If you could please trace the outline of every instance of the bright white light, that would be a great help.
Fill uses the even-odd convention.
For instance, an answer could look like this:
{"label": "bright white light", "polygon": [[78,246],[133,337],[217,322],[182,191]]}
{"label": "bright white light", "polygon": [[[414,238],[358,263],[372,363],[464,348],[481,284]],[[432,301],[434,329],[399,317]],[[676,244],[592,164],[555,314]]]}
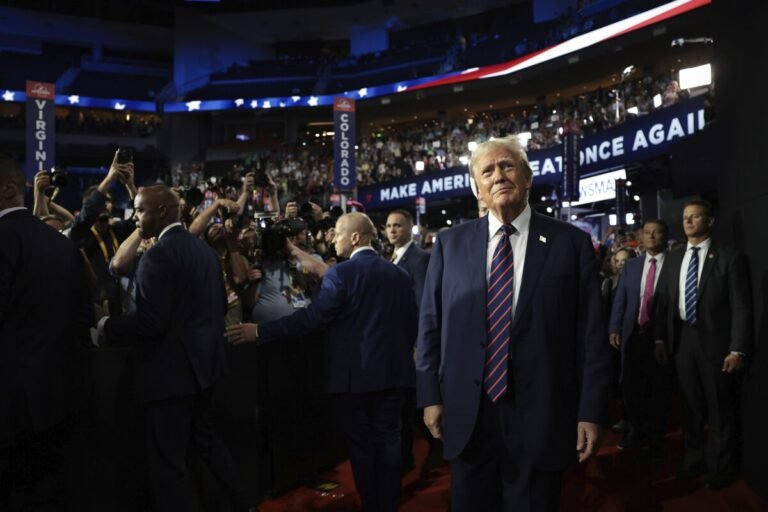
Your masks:
{"label": "bright white light", "polygon": [[468,149],[471,153],[472,152],[477,148],[477,142],[473,141],[470,141],[468,144]]}
{"label": "bright white light", "polygon": [[689,68],[681,69],[679,73],[679,84],[682,89],[689,89],[697,87],[710,85],[712,81],[711,64],[705,64],[705,65]]}
{"label": "bright white light", "polygon": [[408,86],[404,85],[398,85],[397,88],[397,92],[402,92],[408,89]]}
{"label": "bright white light", "polygon": [[562,126],[558,128],[558,134],[562,135],[563,131],[564,131]]}
{"label": "bright white light", "polygon": [[415,225],[413,226],[412,227],[412,235],[418,235],[419,233],[419,226]]}
{"label": "bright white light", "polygon": [[308,101],[308,105],[311,106],[317,106],[318,102],[318,98],[313,96],[311,96]]}
{"label": "bright white light", "polygon": [[625,185],[628,187],[632,186],[632,182],[628,180],[627,180]]}
{"label": "bright white light", "polygon": [[547,201],[547,197],[545,196],[541,196],[541,201],[543,202]]}
{"label": "bright white light", "polygon": [[635,115],[639,115],[639,108],[636,106],[635,106],[627,109],[627,113]]}
{"label": "bright white light", "polygon": [[368,95],[368,89],[366,88],[361,88],[358,92],[359,97],[362,98]]}
{"label": "bright white light", "polygon": [[519,140],[521,144],[524,148],[528,146],[527,145],[532,136],[531,132],[522,132],[517,135]]}
{"label": "bright white light", "polygon": [[251,108],[254,109],[258,107],[258,101],[256,100],[252,100],[250,104]]}
{"label": "bright white light", "polygon": [[284,108],[286,106],[284,102],[279,102],[279,107]]}
{"label": "bright white light", "polygon": [[546,209],[547,213],[551,213],[553,212],[553,208],[551,207],[547,207]]}
{"label": "bright white light", "polygon": [[577,201],[572,201],[571,206],[591,203],[613,199],[616,197],[615,186],[615,180],[620,179],[626,179],[626,169],[618,169],[618,170],[589,177],[579,180],[579,185],[580,199]]}
{"label": "bright white light", "polygon": [[461,156],[460,155],[459,160],[462,165],[468,165],[469,161],[469,158],[466,156]]}
{"label": "bright white light", "polygon": [[635,223],[634,214],[632,213],[627,213],[625,217],[626,223],[628,225],[632,225]]}
{"label": "bright white light", "polygon": [[71,105],[78,104],[80,99],[78,95],[70,95],[67,99]]}
{"label": "bright white light", "polygon": [[291,100],[295,103],[299,101],[300,101],[301,97],[299,96],[293,96],[292,95]]}
{"label": "bright white light", "polygon": [[239,98],[235,100],[234,101],[234,102],[237,108],[243,105],[244,104],[244,100],[243,98]]}
{"label": "bright white light", "polygon": [[197,100],[196,101],[192,101],[186,102],[186,105],[189,113],[190,112],[196,110],[200,110],[201,102],[202,101]]}
{"label": "bright white light", "polygon": [[640,200],[640,196],[638,195],[634,195],[633,197],[634,201],[639,202]]}
{"label": "bright white light", "polygon": [[571,220],[577,220],[578,218],[578,216],[574,214],[572,215],[571,216]]}
{"label": "bright white light", "polygon": [[568,208],[570,206],[570,202],[568,201],[564,201],[563,200],[562,205],[564,208]]}
{"label": "bright white light", "polygon": [[114,107],[115,110],[123,110],[126,108],[126,104],[123,104],[118,101],[119,102],[115,102]]}
{"label": "bright white light", "polygon": [[654,108],[659,108],[662,104],[662,98],[661,94],[655,94],[653,98],[653,102]]}
{"label": "bright white light", "polygon": [[617,218],[616,214],[609,214],[609,225],[614,226],[617,224]]}
{"label": "bright white light", "polygon": [[443,209],[442,211],[441,209],[441,214],[443,215],[447,215],[445,214],[447,213],[445,209]]}
{"label": "bright white light", "polygon": [[425,167],[425,165],[424,161],[416,161],[415,164],[415,170],[419,172],[424,171]]}
{"label": "bright white light", "polygon": [[491,141],[495,140],[496,138],[493,136],[492,136],[488,139]]}
{"label": "bright white light", "polygon": [[269,100],[265,100],[262,104],[262,108],[264,109],[268,109],[271,108],[271,103]]}
{"label": "bright white light", "polygon": [[466,74],[474,72],[480,69],[478,68],[480,67],[471,67],[473,68],[469,68],[462,71],[461,74]]}
{"label": "bright white light", "polygon": [[446,222],[447,225],[450,226],[452,225],[452,221],[451,219],[447,219]]}
{"label": "bright white light", "polygon": [[624,69],[622,74],[625,76],[626,76],[634,72],[635,68],[633,65],[629,65],[631,66],[628,66]]}
{"label": "bright white light", "polygon": [[5,101],[14,101],[14,97],[15,93],[9,90],[6,90],[2,96]]}

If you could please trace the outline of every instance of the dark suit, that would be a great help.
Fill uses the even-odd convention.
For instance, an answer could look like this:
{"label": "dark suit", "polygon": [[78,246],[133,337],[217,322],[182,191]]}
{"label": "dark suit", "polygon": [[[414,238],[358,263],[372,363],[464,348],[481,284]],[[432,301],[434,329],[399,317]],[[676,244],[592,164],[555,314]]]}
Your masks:
{"label": "dark suit", "polygon": [[[413,444],[413,432],[412,425],[416,424],[421,429],[424,436],[430,443],[430,451],[439,450],[440,443],[431,436],[423,423],[422,415],[416,406],[415,390],[409,388],[405,393],[402,412],[403,425],[401,442],[403,466],[404,470],[414,467]],[[417,247],[416,243],[412,243],[397,262],[398,266],[406,270],[412,279],[417,305],[420,305],[430,254]]]}
{"label": "dark suit", "polygon": [[246,498],[227,449],[211,426],[212,386],[225,370],[224,347],[224,317],[226,310],[222,272],[217,256],[207,244],[181,227],[174,227],[164,234],[157,244],[142,256],[136,274],[136,311],[132,314],[109,318],[104,327],[106,340],[111,344],[136,343],[136,398],[143,406],[145,431],[153,496],[158,510],[189,510],[191,505],[185,475],[185,453],[190,443],[222,484],[226,487],[237,506],[245,506]]}
{"label": "dark suit", "polygon": [[[88,297],[82,257],[71,241],[24,210],[17,210],[0,218],[0,509],[8,510],[9,493],[25,490],[15,487],[31,483],[36,504],[51,506],[52,501],[65,500],[65,490],[61,488],[62,454],[49,453],[60,448],[61,427],[67,417],[81,407],[85,394],[78,381],[84,374],[82,366],[84,350],[89,341],[89,328],[93,323],[93,308]],[[21,465],[7,473],[14,462]],[[25,478],[33,478],[38,482],[24,482]],[[29,452],[36,445],[37,451]]]}
{"label": "dark suit", "polygon": [[405,269],[409,274],[413,281],[413,286],[417,303],[420,306],[430,255],[421,249],[414,243],[412,243],[397,263],[398,266]]}
{"label": "dark suit", "polygon": [[280,339],[301,338],[325,326],[328,340],[328,392],[333,394],[338,406],[339,420],[350,456],[357,489],[360,494],[364,510],[392,511],[397,509],[400,486],[400,423],[401,389],[414,386],[413,345],[416,335],[416,308],[414,296],[407,273],[379,256],[372,249],[357,252],[350,260],[328,269],[323,279],[321,290],[308,308],[298,310],[292,315],[259,325],[259,338],[262,343]]}
{"label": "dark suit", "polygon": [[[653,449],[661,449],[666,426],[671,388],[671,369],[658,364],[654,356],[653,311],[649,322],[641,327],[638,322],[641,304],[641,284],[646,257],[643,256],[626,261],[615,293],[609,324],[609,332],[621,334],[621,385],[625,411],[632,425],[632,435],[636,438],[648,436]],[[667,264],[665,255],[665,262],[660,267],[652,305],[656,302],[658,294],[658,284],[661,280],[661,274]]]}
{"label": "dark suit", "polygon": [[[589,235],[567,224],[532,212],[521,285],[510,334],[510,389],[498,403],[491,404],[483,390],[487,335],[487,295],[486,262],[489,236],[487,215],[439,234],[432,251],[421,307],[417,355],[417,394],[419,407],[443,404],[443,455],[452,461],[452,510],[500,510],[503,502],[509,504],[508,491],[543,499],[547,509],[557,506],[559,491],[559,472],[575,460],[577,421],[600,423],[604,421],[610,381],[611,363],[602,311],[597,261]],[[496,469],[494,457],[505,457],[517,464],[517,468]],[[522,491],[515,488],[519,471],[532,475]],[[536,485],[536,474],[556,473],[546,477],[543,486]],[[538,501],[520,507],[536,510]]]}
{"label": "dark suit", "polygon": [[[734,469],[736,444],[735,417],[738,388],[738,374],[722,373],[723,360],[732,351],[741,352],[749,357],[752,353],[752,297],[746,257],[735,251],[712,243],[705,258],[697,288],[697,321],[694,327],[681,320],[679,311],[680,287],[679,283],[681,268],[687,248],[683,247],[668,254],[659,284],[656,339],[665,341],[674,358],[683,402],[683,415],[686,451],[684,465],[689,468],[705,462],[711,474],[719,474]],[[709,423],[709,441],[705,457],[704,442],[704,423]]]}

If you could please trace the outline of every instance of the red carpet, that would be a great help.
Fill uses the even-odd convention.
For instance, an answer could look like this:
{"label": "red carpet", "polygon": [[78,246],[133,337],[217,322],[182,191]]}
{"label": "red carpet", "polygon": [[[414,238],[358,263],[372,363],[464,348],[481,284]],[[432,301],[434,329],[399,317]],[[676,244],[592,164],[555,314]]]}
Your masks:
{"label": "red carpet", "polygon": [[[652,464],[643,450],[621,452],[615,447],[619,437],[612,434],[605,440],[597,458],[586,465],[572,468],[565,476],[561,505],[561,512],[768,512],[768,502],[757,495],[740,479],[727,489],[712,491],[703,488],[701,481],[683,482],[673,476],[682,458],[682,433],[678,431],[667,435],[667,455],[661,463]],[[345,462],[322,476],[341,484],[336,490],[324,493],[308,488],[299,488],[260,505],[261,512],[306,511],[342,512],[359,510],[359,503],[355,492],[349,463]],[[404,477],[400,512],[445,512],[448,508],[450,484],[449,468],[445,465],[426,476],[421,476],[419,466]],[[416,439],[417,462],[423,460],[427,449],[425,440]]]}

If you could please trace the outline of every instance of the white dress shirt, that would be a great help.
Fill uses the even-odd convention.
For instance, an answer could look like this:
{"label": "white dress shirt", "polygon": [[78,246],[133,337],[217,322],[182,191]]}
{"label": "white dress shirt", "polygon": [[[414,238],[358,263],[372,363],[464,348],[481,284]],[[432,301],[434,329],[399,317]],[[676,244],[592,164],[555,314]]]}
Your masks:
{"label": "white dress shirt", "polygon": [[[679,300],[678,304],[680,319],[687,320],[686,315],[685,292],[688,269],[692,253],[691,248],[694,247],[690,242],[687,245],[686,252],[682,261],[682,265],[680,270],[679,283]],[[700,280],[704,264],[707,257],[711,244],[711,238],[708,238],[699,244],[698,259],[697,291]]]}
{"label": "white dress shirt", "polygon": [[8,208],[1,210],[0,211],[0,218],[1,218],[10,213],[15,211],[27,209],[24,207],[10,207],[12,208]]}
{"label": "white dress shirt", "polygon": [[[513,254],[514,276],[514,287],[512,313],[514,315],[517,305],[523,274],[531,216],[531,207],[527,204],[525,208],[510,224],[517,230],[510,237],[510,243],[512,247]],[[501,237],[500,229],[503,224],[490,210],[488,214],[489,236],[487,251],[486,282],[489,279],[493,260],[493,255]]]}
{"label": "white dress shirt", "polygon": [[665,258],[665,252],[662,252],[654,256],[646,253],[644,257],[645,258],[642,273],[640,288],[640,307],[638,310],[638,316],[637,320],[639,325],[641,311],[644,298],[648,272],[650,268],[650,262],[651,258],[655,258],[656,262],[656,269],[653,287],[653,292],[654,294]]}
{"label": "white dress shirt", "polygon": [[413,243],[413,240],[409,240],[407,243],[399,248],[396,248],[393,254],[394,256],[393,262],[396,266],[402,258],[404,254]]}
{"label": "white dress shirt", "polygon": [[356,254],[359,252],[365,251],[367,250],[374,251],[373,247],[369,245],[365,246],[359,247],[355,249],[354,249],[350,255],[350,260]]}
{"label": "white dress shirt", "polygon": [[171,229],[178,226],[182,226],[184,225],[180,222],[177,222],[170,224],[164,228],[158,236],[158,240],[159,240]]}

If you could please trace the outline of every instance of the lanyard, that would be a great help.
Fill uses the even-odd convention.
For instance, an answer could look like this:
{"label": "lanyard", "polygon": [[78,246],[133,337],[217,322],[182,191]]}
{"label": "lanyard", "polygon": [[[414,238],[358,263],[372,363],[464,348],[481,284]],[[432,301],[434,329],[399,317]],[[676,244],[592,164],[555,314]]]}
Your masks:
{"label": "lanyard", "polygon": [[[101,250],[106,263],[109,264],[110,259],[108,253],[106,245],[95,226],[91,226],[90,229],[99,244]],[[109,227],[109,233],[111,236],[113,255],[115,254],[118,249],[118,242],[113,230]]]}

